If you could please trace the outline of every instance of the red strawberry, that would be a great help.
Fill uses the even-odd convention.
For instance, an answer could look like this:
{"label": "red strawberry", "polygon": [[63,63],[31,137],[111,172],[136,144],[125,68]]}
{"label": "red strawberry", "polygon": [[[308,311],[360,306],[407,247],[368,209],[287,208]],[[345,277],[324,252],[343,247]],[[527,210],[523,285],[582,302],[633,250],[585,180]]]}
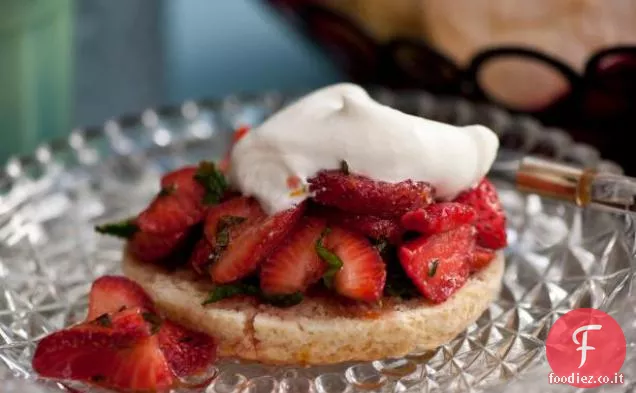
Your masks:
{"label": "red strawberry", "polygon": [[495,255],[495,251],[485,248],[478,246],[475,249],[473,256],[471,260],[471,271],[477,271],[485,267],[494,259]]}
{"label": "red strawberry", "polygon": [[37,345],[32,364],[36,372],[45,378],[70,379],[95,383],[110,388],[131,391],[155,391],[169,388],[173,385],[174,377],[164,356],[159,348],[158,338],[152,332],[139,310],[127,310],[108,319],[99,319],[56,332],[42,339]]}
{"label": "red strawberry", "polygon": [[397,183],[390,183],[373,180],[363,176],[346,173],[340,170],[331,170],[318,173],[315,177],[308,179],[309,190],[314,193],[314,200],[320,204],[336,207],[351,214],[370,215],[389,218],[400,216],[408,211],[426,206],[432,202],[433,196],[433,189],[429,184],[422,182],[415,182],[408,180]]}
{"label": "red strawberry", "polygon": [[215,239],[215,259],[210,269],[211,278],[215,283],[222,284],[232,282],[242,278],[256,271],[260,263],[280,244],[301,218],[306,206],[302,204],[271,216],[264,217],[259,219],[246,221],[244,227],[241,223],[241,233],[229,235],[228,238],[223,237],[221,243],[218,233]]}
{"label": "red strawberry", "polygon": [[180,377],[196,375],[207,370],[208,366],[216,360],[216,344],[213,338],[205,334],[184,328],[169,321],[165,320],[162,324],[158,335],[159,345],[170,367],[174,374]]}
{"label": "red strawberry", "polygon": [[260,285],[263,292],[269,295],[275,295],[292,294],[296,292],[303,292],[311,285],[320,279],[327,267],[316,251],[316,244],[326,226],[325,221],[317,218],[304,218],[283,244],[278,247],[263,263],[260,269]]}
{"label": "red strawberry", "polygon": [[427,237],[423,236],[401,246],[398,252],[400,262],[406,273],[424,297],[435,303],[441,303],[462,287],[468,278],[471,261],[475,245],[473,226],[465,225],[453,230],[432,235]]}
{"label": "red strawberry", "polygon": [[90,321],[104,314],[109,314],[117,312],[124,308],[130,308],[139,307],[148,311],[154,311],[154,306],[152,301],[141,287],[133,281],[127,278],[120,276],[102,276],[93,282],[89,297],[89,310],[87,320]]}
{"label": "red strawberry", "polygon": [[337,293],[351,299],[368,302],[376,301],[381,298],[386,279],[386,267],[378,251],[364,236],[338,227],[333,227],[327,237],[325,246],[342,261],[342,266],[334,276],[334,287]]}
{"label": "red strawberry", "polygon": [[494,186],[488,179],[484,178],[476,187],[460,194],[455,200],[455,202],[466,204],[474,208],[477,213],[477,219],[475,225],[477,229],[477,241],[480,246],[492,249],[500,249],[507,246],[506,227],[506,218],[496,190]]}
{"label": "red strawberry", "polygon": [[401,217],[401,224],[405,229],[419,232],[423,234],[431,234],[443,232],[453,229],[465,224],[473,223],[476,217],[476,211],[471,207],[464,204],[450,202],[433,204],[423,208],[408,212]]}
{"label": "red strawberry", "polygon": [[155,234],[139,231],[130,238],[128,245],[129,251],[138,259],[145,262],[158,262],[169,256],[175,250],[185,241],[187,235],[187,231],[173,233],[159,234]]}
{"label": "red strawberry", "polygon": [[318,217],[325,218],[329,225],[338,226],[359,233],[376,240],[386,239],[393,244],[397,244],[401,241],[402,229],[398,220],[393,218],[383,218],[367,215],[350,214],[341,210],[324,206],[312,206],[312,215]]}
{"label": "red strawberry", "polygon": [[205,208],[203,201],[206,191],[204,187],[195,178],[198,167],[185,167],[169,173],[161,178],[161,191],[144,211],[138,217],[136,222],[142,232],[157,234],[170,234],[184,231],[201,220],[204,214]]}

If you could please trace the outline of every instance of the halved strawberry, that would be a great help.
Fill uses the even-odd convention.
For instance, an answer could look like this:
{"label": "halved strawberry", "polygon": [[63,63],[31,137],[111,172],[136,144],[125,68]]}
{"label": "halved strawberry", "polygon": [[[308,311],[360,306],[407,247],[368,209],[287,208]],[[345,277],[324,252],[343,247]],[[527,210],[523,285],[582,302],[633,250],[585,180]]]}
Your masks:
{"label": "halved strawberry", "polygon": [[203,201],[205,194],[205,188],[194,178],[199,168],[190,166],[169,173],[161,178],[161,191],[144,211],[139,214],[136,222],[142,232],[157,234],[165,234],[181,232],[200,221],[203,217],[205,209]]}
{"label": "halved strawberry", "polygon": [[400,222],[405,229],[419,232],[423,234],[431,234],[443,232],[453,229],[465,224],[469,224],[474,222],[476,217],[476,212],[472,207],[464,204],[449,202],[436,203],[423,208],[408,212],[402,216]]}
{"label": "halved strawberry", "polygon": [[44,338],[38,343],[32,363],[34,370],[44,378],[69,379],[94,383],[105,387],[129,391],[156,391],[169,388],[173,385],[174,377],[164,356],[160,349],[157,336],[152,334],[152,330],[139,310],[129,309],[106,319],[99,319],[56,332]]}
{"label": "halved strawberry", "polygon": [[93,282],[89,297],[89,310],[87,320],[90,321],[104,314],[114,313],[125,309],[139,307],[148,311],[154,311],[154,306],[152,301],[141,287],[133,281],[123,276],[102,276]]}
{"label": "halved strawberry", "polygon": [[334,288],[339,294],[351,299],[368,302],[376,301],[381,298],[386,279],[386,267],[377,249],[362,235],[335,226],[330,230],[325,243],[328,249],[342,261],[342,266],[334,276]]}
{"label": "halved strawberry", "polygon": [[268,295],[277,295],[292,294],[298,292],[303,292],[311,285],[315,283],[321,278],[327,267],[316,251],[316,244],[326,227],[325,221],[314,217],[303,219],[289,236],[262,264],[260,270],[260,285],[263,292]]}
{"label": "halved strawberry", "polygon": [[471,265],[471,271],[477,271],[485,267],[494,259],[495,255],[495,251],[483,247],[477,246],[472,257],[470,267]]}
{"label": "halved strawberry", "polygon": [[484,178],[475,188],[466,191],[460,194],[455,200],[455,202],[466,204],[474,208],[477,214],[477,219],[475,223],[477,230],[477,241],[480,246],[496,250],[507,246],[506,227],[506,218],[496,190],[494,186],[488,179]]}
{"label": "halved strawberry", "polygon": [[208,366],[216,360],[216,343],[214,339],[208,335],[190,330],[165,320],[162,324],[158,334],[159,346],[164,354],[169,365],[174,374],[180,377],[196,375],[207,370]]}
{"label": "halved strawberry", "polygon": [[162,234],[155,234],[139,231],[133,234],[128,243],[128,249],[138,259],[145,262],[159,262],[172,254],[186,239],[188,231]]}
{"label": "halved strawberry", "polygon": [[447,299],[465,283],[469,275],[470,265],[475,245],[474,228],[470,225],[465,225],[453,230],[419,238],[404,244],[399,248],[398,254],[400,262],[406,273],[424,297],[435,303],[440,303]]}
{"label": "halved strawberry", "polygon": [[427,183],[408,180],[397,183],[391,183],[373,180],[367,177],[353,174],[340,170],[320,171],[315,177],[308,179],[309,190],[314,193],[313,199],[320,204],[336,207],[351,214],[370,215],[387,218],[398,217],[411,210],[426,206],[432,202],[434,192],[431,186]]}
{"label": "halved strawberry", "polygon": [[[256,271],[259,265],[284,239],[301,218],[305,209],[305,204],[301,204],[292,208],[274,215],[261,218],[253,221],[249,220],[245,226],[241,225],[241,231],[226,241],[220,242],[218,233],[215,240],[215,260],[209,270],[213,281],[219,284],[229,283],[247,276]],[[221,240],[226,239],[223,235]]]}

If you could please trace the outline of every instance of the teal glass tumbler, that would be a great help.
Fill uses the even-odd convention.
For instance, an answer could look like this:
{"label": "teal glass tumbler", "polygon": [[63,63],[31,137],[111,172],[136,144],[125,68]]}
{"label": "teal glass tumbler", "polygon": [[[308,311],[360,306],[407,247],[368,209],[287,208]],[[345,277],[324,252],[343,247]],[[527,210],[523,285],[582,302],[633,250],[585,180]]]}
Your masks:
{"label": "teal glass tumbler", "polygon": [[64,135],[69,132],[72,113],[72,75],[73,57],[72,50],[73,0],[1,0],[0,5],[0,163],[4,162],[10,155],[26,153],[43,141]]}

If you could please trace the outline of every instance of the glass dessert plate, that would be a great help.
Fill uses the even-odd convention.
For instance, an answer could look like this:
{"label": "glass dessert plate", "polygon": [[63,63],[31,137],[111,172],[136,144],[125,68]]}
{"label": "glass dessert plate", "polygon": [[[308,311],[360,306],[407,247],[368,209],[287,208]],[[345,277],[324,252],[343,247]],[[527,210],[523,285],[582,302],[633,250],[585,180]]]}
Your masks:
{"label": "glass dessert plate", "polygon": [[[256,125],[291,98],[274,93],[249,97],[232,97],[216,102],[189,102],[177,107],[154,110],[110,121],[101,127],[74,130],[68,140],[41,147],[31,156],[11,160],[0,174],[0,377],[2,386],[16,392],[62,392],[66,388],[55,382],[38,380],[29,364],[38,338],[84,318],[90,284],[98,275],[119,273],[123,242],[94,233],[94,224],[129,216],[142,209],[154,193],[160,173],[202,159],[219,159],[230,142],[232,130],[242,125]],[[305,392],[336,393],[362,390],[392,392],[475,391],[548,391],[548,370],[543,345],[552,322],[572,308],[593,307],[612,313],[621,323],[628,342],[627,359],[623,367],[626,383],[612,391],[628,391],[635,387],[636,354],[635,297],[630,291],[634,275],[635,230],[632,216],[577,208],[568,204],[518,192],[511,183],[496,183],[508,217],[509,246],[506,251],[506,267],[501,294],[477,322],[449,343],[433,351],[415,352],[403,358],[315,367],[291,366],[280,367],[223,359],[210,372],[211,384],[195,391],[226,393],[237,392]],[[421,93],[397,94],[386,91],[374,91],[376,99],[410,113],[458,125],[482,123],[501,135],[502,146],[606,170],[618,170],[614,164],[602,161],[595,149],[571,142],[560,130],[546,130],[530,119],[512,117],[496,109],[451,99],[440,99]],[[99,389],[72,385],[76,390],[95,392]]]}

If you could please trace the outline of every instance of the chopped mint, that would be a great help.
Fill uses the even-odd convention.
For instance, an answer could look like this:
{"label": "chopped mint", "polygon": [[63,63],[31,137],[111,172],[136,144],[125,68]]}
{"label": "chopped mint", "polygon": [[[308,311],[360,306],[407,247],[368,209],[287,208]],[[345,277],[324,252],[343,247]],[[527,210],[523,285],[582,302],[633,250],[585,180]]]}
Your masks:
{"label": "chopped mint", "polygon": [[428,276],[430,277],[434,277],[436,273],[439,264],[439,260],[438,259],[434,259],[429,263],[429,267]]}
{"label": "chopped mint", "polygon": [[347,161],[343,160],[341,160],[340,163],[340,169],[343,174],[348,175],[350,174],[350,170]]}
{"label": "chopped mint", "polygon": [[302,302],[303,298],[303,294],[300,292],[296,292],[292,294],[280,295],[262,295],[261,298],[266,302],[272,305],[279,307],[290,307],[298,304]]}
{"label": "chopped mint", "polygon": [[143,314],[142,312],[142,317],[146,322],[150,324],[151,330],[151,334],[153,335],[157,333],[160,329],[161,328],[162,322],[161,318],[156,314],[151,312],[144,312]]}
{"label": "chopped mint", "polygon": [[138,226],[135,224],[134,219],[131,218],[118,222],[109,223],[101,225],[95,227],[95,229],[98,233],[110,235],[122,238],[129,239],[139,230]]}
{"label": "chopped mint", "polygon": [[209,205],[213,205],[218,203],[228,188],[228,184],[224,175],[218,170],[213,162],[206,161],[202,161],[199,166],[194,176],[195,180],[204,187],[206,192],[203,201],[204,204]]}
{"label": "chopped mint", "polygon": [[161,189],[158,195],[161,196],[167,196],[171,195],[176,191],[177,187],[175,184],[171,184],[171,185],[166,186]]}
{"label": "chopped mint", "polygon": [[316,242],[315,249],[318,255],[321,259],[327,263],[328,267],[327,271],[323,274],[323,280],[326,287],[331,288],[333,285],[333,280],[336,273],[342,268],[343,264],[342,260],[334,253],[329,250],[323,245],[324,237],[328,235],[331,229],[327,228],[323,232],[320,237]]}
{"label": "chopped mint", "polygon": [[242,283],[238,283],[234,284],[229,284],[219,285],[215,286],[209,294],[207,299],[201,305],[205,305],[217,302],[221,300],[239,295],[259,295],[260,291],[259,287],[254,285]]}
{"label": "chopped mint", "polygon": [[109,328],[112,327],[112,323],[111,319],[109,315],[105,313],[101,315],[95,319],[95,323],[96,323],[101,326]]}

